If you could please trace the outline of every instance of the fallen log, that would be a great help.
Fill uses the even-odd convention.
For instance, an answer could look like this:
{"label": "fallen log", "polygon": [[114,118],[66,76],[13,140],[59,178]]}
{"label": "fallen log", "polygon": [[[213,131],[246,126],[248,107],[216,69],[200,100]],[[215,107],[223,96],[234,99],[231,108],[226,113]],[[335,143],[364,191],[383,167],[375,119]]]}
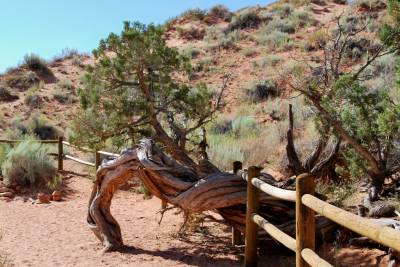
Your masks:
{"label": "fallen log", "polygon": [[[245,225],[246,201],[246,182],[241,176],[246,176],[246,171],[239,172],[238,175],[220,171],[215,168],[205,168],[209,162],[200,163],[197,169],[183,165],[167,155],[149,139],[143,139],[134,148],[123,153],[120,157],[101,166],[97,172],[97,178],[94,184],[90,200],[87,220],[90,227],[103,244],[106,251],[117,249],[123,245],[121,230],[119,224],[111,214],[110,207],[113,195],[120,185],[133,178],[140,178],[151,194],[183,210],[185,214],[210,210],[217,211],[230,225],[244,233]],[[270,195],[261,194],[260,201],[260,215],[265,219],[290,235],[295,236],[295,207],[293,202],[282,200]],[[274,179],[266,173],[259,178],[269,183],[273,183]]]}

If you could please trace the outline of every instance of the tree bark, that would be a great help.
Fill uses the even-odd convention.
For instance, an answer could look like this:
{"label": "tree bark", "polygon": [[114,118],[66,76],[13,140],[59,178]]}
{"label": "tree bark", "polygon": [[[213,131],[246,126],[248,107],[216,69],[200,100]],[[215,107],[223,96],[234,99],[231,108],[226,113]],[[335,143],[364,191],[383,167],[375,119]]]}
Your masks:
{"label": "tree bark", "polygon": [[[208,210],[213,210],[217,212],[230,224],[237,229],[243,232],[245,227],[246,197],[246,181],[241,177],[248,174],[242,170],[238,175],[214,170],[211,174],[201,177],[204,173],[194,168],[183,165],[165,154],[149,139],[143,139],[133,149],[128,151],[115,160],[101,166],[98,171],[89,203],[89,208],[87,220],[90,227],[103,244],[106,251],[117,249],[123,245],[120,226],[111,214],[110,208],[113,195],[119,186],[128,180],[134,178],[140,178],[151,193],[151,194],[182,209],[185,213],[202,212]],[[295,214],[294,203],[280,200],[274,197],[262,194],[260,201],[260,215],[276,225],[282,225],[283,229],[288,229],[289,233],[293,233],[294,216]],[[261,178],[268,183],[273,183],[274,178],[264,173]]]}

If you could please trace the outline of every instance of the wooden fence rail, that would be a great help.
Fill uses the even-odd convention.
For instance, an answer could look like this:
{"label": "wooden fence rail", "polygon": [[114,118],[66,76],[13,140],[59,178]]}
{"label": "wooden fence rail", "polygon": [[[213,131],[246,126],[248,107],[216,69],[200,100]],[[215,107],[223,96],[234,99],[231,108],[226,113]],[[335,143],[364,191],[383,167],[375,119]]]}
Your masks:
{"label": "wooden fence rail", "polygon": [[[247,200],[246,223],[245,252],[245,266],[250,267],[257,266],[257,238],[258,226],[265,230],[269,235],[296,253],[296,266],[301,267],[311,266],[314,267],[326,267],[333,266],[323,259],[319,257],[315,250],[315,213],[322,215],[335,222],[357,233],[400,252],[400,232],[387,226],[382,225],[371,219],[361,217],[339,208],[317,198],[314,195],[315,188],[314,177],[309,174],[302,174],[296,178],[296,191],[286,190],[272,186],[259,179],[260,173],[259,168],[253,166],[248,169],[247,177],[243,177],[247,182]],[[295,201],[296,205],[296,238],[291,237],[270,223],[258,214],[259,200],[259,190],[267,194],[289,201]]]}

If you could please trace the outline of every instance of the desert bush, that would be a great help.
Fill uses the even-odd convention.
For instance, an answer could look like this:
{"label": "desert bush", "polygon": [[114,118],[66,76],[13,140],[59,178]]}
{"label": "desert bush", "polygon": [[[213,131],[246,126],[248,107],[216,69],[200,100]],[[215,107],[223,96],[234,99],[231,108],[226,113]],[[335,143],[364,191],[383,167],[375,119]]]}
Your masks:
{"label": "desert bush", "polygon": [[209,71],[211,67],[215,65],[217,62],[215,58],[216,57],[208,56],[207,57],[203,57],[197,61],[197,62],[193,67],[193,71],[197,72],[204,71]]}
{"label": "desert bush", "polygon": [[33,72],[29,71],[24,73],[9,77],[6,79],[6,83],[9,87],[19,89],[20,91],[24,91],[34,86],[35,86],[39,85],[40,81],[40,80],[37,75]]}
{"label": "desert bush", "polygon": [[8,87],[4,85],[0,84],[0,102],[11,102],[19,99],[19,97],[18,96],[11,93],[11,89]]}
{"label": "desert bush", "polygon": [[71,93],[67,92],[57,89],[52,93],[54,99],[57,101],[62,104],[68,104],[73,103],[77,100],[76,99]]}
{"label": "desert bush", "polygon": [[352,5],[359,8],[371,11],[378,11],[386,8],[386,2],[382,0],[357,0],[352,2]]}
{"label": "desert bush", "polygon": [[188,27],[184,27],[186,28],[181,27],[177,27],[176,30],[179,36],[184,39],[189,40],[200,40],[204,38],[205,34],[205,30],[203,29],[192,26]]}
{"label": "desert bush", "polygon": [[232,120],[224,118],[220,118],[216,120],[215,120],[210,128],[211,133],[221,135],[229,133],[232,131]]}
{"label": "desert bush", "polygon": [[201,53],[201,49],[198,48],[192,45],[190,45],[186,47],[181,51],[181,54],[191,59],[194,59],[198,57]]}
{"label": "desert bush", "polygon": [[37,55],[32,53],[33,54],[29,54],[25,55],[24,60],[24,65],[26,66],[32,71],[36,72],[40,74],[48,74],[52,75],[52,71],[48,68],[47,63],[46,61]]}
{"label": "desert bush", "polygon": [[52,161],[48,154],[48,147],[39,143],[28,139],[18,144],[7,153],[6,158],[1,167],[4,175],[4,182],[8,185],[16,184],[21,186],[36,187],[36,186],[41,187],[46,186],[49,181],[56,175],[56,168],[52,165]]}
{"label": "desert bush", "polygon": [[238,30],[234,30],[226,34],[222,34],[218,36],[218,39],[214,42],[209,44],[206,48],[207,50],[212,51],[218,50],[221,49],[236,49],[237,47],[236,43],[241,40],[244,39],[244,35]]}
{"label": "desert bush", "polygon": [[242,50],[242,54],[246,57],[252,57],[256,55],[257,53],[257,51],[253,48],[246,48]]}
{"label": "desert bush", "polygon": [[74,91],[75,87],[71,80],[66,79],[62,79],[57,82],[56,87],[61,90],[64,90],[72,92]]}
{"label": "desert bush", "polygon": [[287,33],[279,31],[274,31],[268,34],[256,36],[256,39],[255,39],[258,44],[267,45],[274,49],[281,50],[291,50],[294,45],[294,44]]}
{"label": "desert bush", "polygon": [[261,82],[257,82],[253,83],[250,87],[246,89],[246,93],[249,98],[250,102],[259,102],[267,100],[270,97],[275,97],[279,95],[279,90],[276,84],[273,80],[268,79]]}
{"label": "desert bush", "polygon": [[325,29],[322,28],[306,36],[304,46],[305,50],[310,51],[323,48],[329,39],[330,37],[329,32]]}
{"label": "desert bush", "polygon": [[222,35],[224,35],[224,34],[223,30],[218,27],[214,25],[210,25],[212,26],[207,27],[205,31],[205,34],[203,40],[207,42],[215,41],[216,40]]}
{"label": "desert bush", "polygon": [[42,106],[43,102],[42,98],[41,97],[38,93],[36,88],[31,88],[27,93],[24,100],[25,105],[26,105],[32,109],[40,108]]}
{"label": "desert bush", "polygon": [[287,17],[292,14],[292,13],[294,9],[293,5],[292,5],[288,3],[285,3],[281,5],[280,4],[278,9],[277,7],[274,11],[278,13],[281,17]]}
{"label": "desert bush", "polygon": [[56,140],[59,134],[57,130],[53,125],[49,123],[48,119],[43,115],[37,114],[33,114],[27,122],[26,124],[26,128],[29,134],[33,135],[38,138],[42,140]]}
{"label": "desert bush", "polygon": [[228,33],[230,31],[241,29],[251,28],[255,28],[259,26],[259,25],[262,21],[258,14],[255,10],[249,9],[234,16],[231,21],[227,28]]}
{"label": "desert bush", "polygon": [[200,20],[204,19],[204,18],[206,14],[206,10],[203,10],[199,8],[195,8],[193,9],[189,9],[185,11],[180,15],[181,17],[193,20]]}
{"label": "desert bush", "polygon": [[271,33],[275,31],[278,31],[291,34],[292,33],[294,33],[296,29],[292,22],[287,19],[284,19],[276,18],[263,27],[262,31],[266,33]]}
{"label": "desert bush", "polygon": [[328,200],[331,200],[335,206],[342,207],[358,190],[359,185],[355,179],[344,179],[340,182],[326,181],[321,181],[317,182],[316,189],[317,192],[322,194],[328,197]]}
{"label": "desert bush", "polygon": [[259,130],[259,124],[255,118],[248,116],[240,116],[232,120],[232,131],[235,136],[246,136],[252,133],[258,132]]}
{"label": "desert bush", "polygon": [[64,48],[61,53],[61,57],[67,59],[71,59],[75,57],[80,57],[81,55],[77,49],[73,48]]}
{"label": "desert bush", "polygon": [[229,22],[231,19],[233,15],[226,6],[222,5],[217,5],[213,7],[207,12],[207,16],[219,18],[225,21]]}
{"label": "desert bush", "polygon": [[274,66],[278,64],[281,60],[281,58],[277,55],[269,55],[259,60],[253,62],[253,66],[257,68],[263,68],[269,66]]}

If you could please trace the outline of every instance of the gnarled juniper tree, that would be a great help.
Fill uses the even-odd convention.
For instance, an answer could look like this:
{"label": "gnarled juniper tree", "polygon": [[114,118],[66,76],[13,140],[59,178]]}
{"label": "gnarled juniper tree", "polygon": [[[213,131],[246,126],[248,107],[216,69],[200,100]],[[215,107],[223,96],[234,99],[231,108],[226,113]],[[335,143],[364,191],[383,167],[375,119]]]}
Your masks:
{"label": "gnarled juniper tree", "polygon": [[188,82],[188,77],[191,67],[189,59],[179,54],[178,50],[167,45],[163,35],[162,26],[125,22],[123,30],[120,35],[112,33],[105,39],[101,41],[99,47],[94,51],[95,63],[88,68],[83,80],[83,87],[79,92],[82,109],[75,121],[75,140],[79,143],[92,146],[100,144],[110,138],[116,138],[136,141],[136,137],[150,136],[155,140],[163,144],[174,158],[193,167],[193,161],[188,155],[187,142],[200,135],[202,126],[210,120],[220,104],[222,92],[214,101],[205,84],[201,83],[193,87]]}

